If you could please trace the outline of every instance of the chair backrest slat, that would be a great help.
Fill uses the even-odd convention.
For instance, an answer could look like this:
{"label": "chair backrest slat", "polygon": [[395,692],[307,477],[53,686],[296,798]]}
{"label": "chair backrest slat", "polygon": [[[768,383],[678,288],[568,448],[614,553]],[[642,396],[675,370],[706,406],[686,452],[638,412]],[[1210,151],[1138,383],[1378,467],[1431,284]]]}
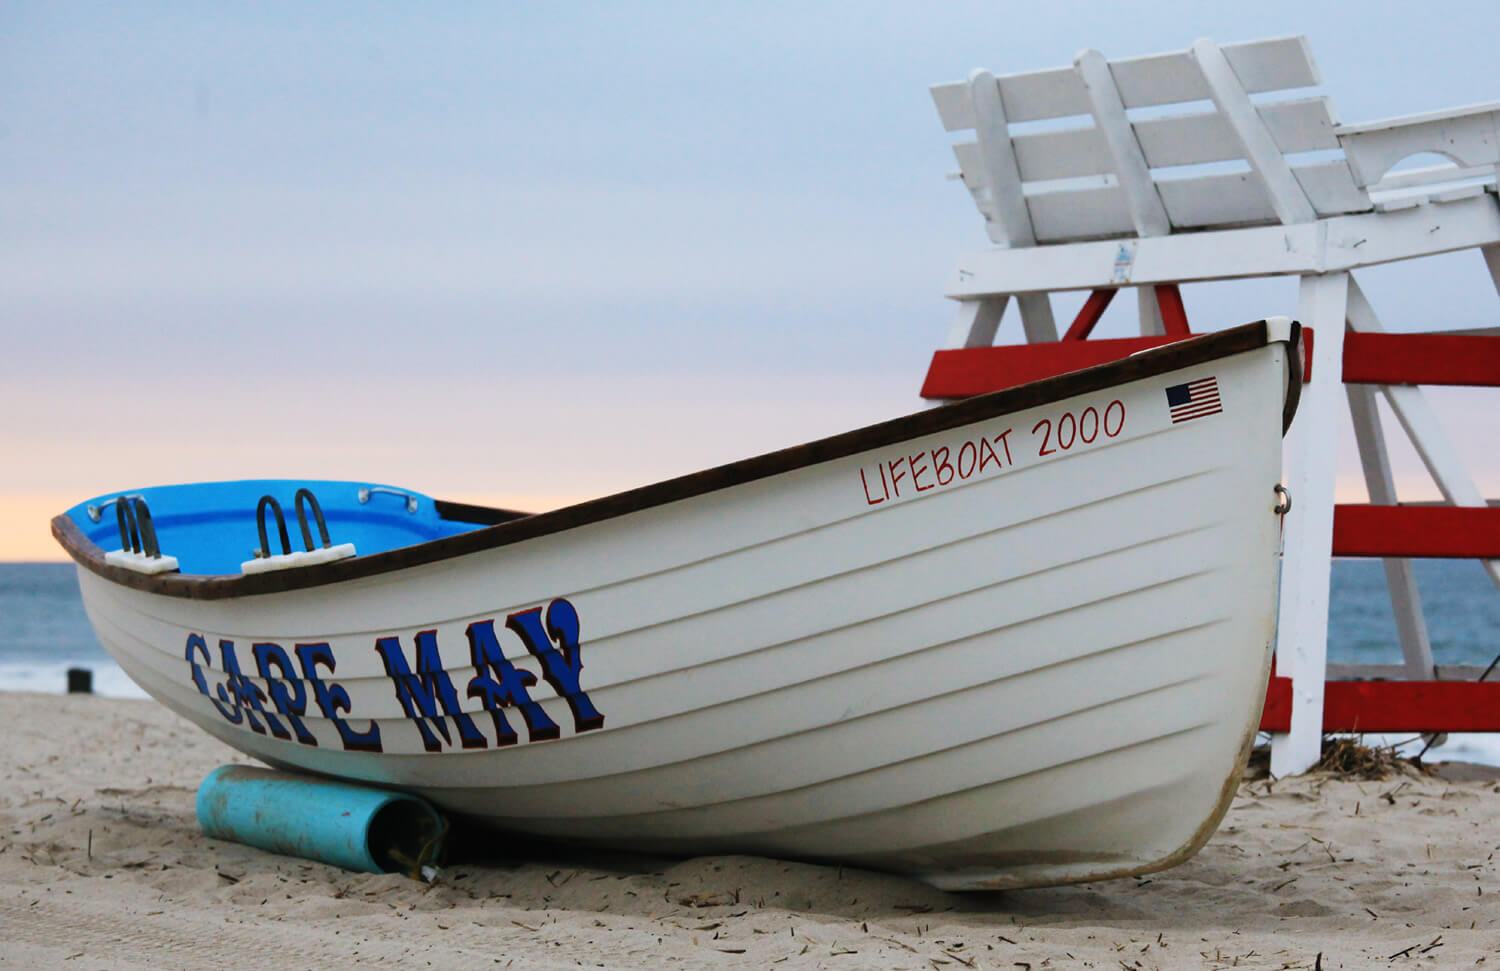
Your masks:
{"label": "chair backrest slat", "polygon": [[1108,238],[1133,234],[1134,225],[1124,191],[1117,185],[1043,194],[1029,197],[1027,201],[1037,241],[1041,243]]}
{"label": "chair backrest slat", "polygon": [[1109,173],[1113,171],[1109,148],[1098,127],[1089,127],[1014,136],[1013,141],[1022,179],[1027,182],[1045,181]]}
{"label": "chair backrest slat", "polygon": [[[1158,181],[1157,186],[1174,226],[1188,229],[1219,228],[1276,222],[1274,209],[1252,173],[1245,171]],[[1318,216],[1338,215],[1352,211],[1354,207],[1370,208],[1367,197],[1350,179],[1345,163],[1337,160],[1294,167],[1290,170]]]}
{"label": "chair backrest slat", "polygon": [[[1197,112],[1135,121],[1132,125],[1147,162],[1153,169],[1234,160],[1242,157],[1227,121],[1218,112]],[[1035,182],[1113,173],[1113,160],[1101,132],[1093,126],[1013,135],[1011,139],[1022,182]],[[1267,104],[1257,109],[1281,151],[1288,154],[1339,149],[1328,99],[1320,97]],[[953,146],[962,171],[970,171],[978,158],[976,142],[964,141]]]}
{"label": "chair backrest slat", "polygon": [[[1128,109],[1208,99],[1211,94],[1186,50],[1111,61],[1121,100]],[[1285,37],[1223,45],[1222,49],[1247,93],[1254,94],[1318,85],[1322,82],[1304,36]],[[1088,114],[1091,108],[1085,87],[1072,66],[997,77],[1008,121],[1017,123]],[[965,81],[932,86],[931,91],[947,132],[974,128],[974,119],[968,101]]]}
{"label": "chair backrest slat", "polygon": [[1067,67],[997,78],[1007,115],[1012,123],[1019,123],[1088,114],[1090,109],[1087,92],[1081,79],[1071,67]]}
{"label": "chair backrest slat", "polygon": [[1289,35],[1282,37],[1253,41],[1224,44],[1221,48],[1245,91],[1250,94],[1316,86],[1322,84],[1322,76],[1317,68],[1305,35]]}
{"label": "chair backrest slat", "polygon": [[[1247,95],[1304,88],[1321,82],[1304,37],[1293,36],[1221,46],[1202,41],[1191,49],[1106,62],[1095,52],[1083,52],[1073,66],[995,77],[980,91],[967,82],[934,86],[931,92],[947,131],[974,130],[978,124],[975,97],[997,98],[1004,125],[989,124],[987,137],[1008,142],[1004,151],[964,139],[953,145],[961,176],[990,223],[991,238],[1009,245],[1089,239],[1197,228],[1261,224],[1372,208],[1341,159],[1293,167],[1284,156],[1340,150],[1336,118],[1327,98],[1306,96],[1252,104]],[[1161,169],[1241,161],[1250,171],[1165,173]],[[1014,159],[1014,176],[1005,176],[1006,189],[997,190],[987,173],[995,158]],[[1075,118],[1078,124],[1030,131],[1024,123]],[[1005,229],[1003,211],[1026,223],[1018,233]],[[1002,204],[1009,193],[1024,201],[1024,210]],[[1201,110],[1193,102],[1212,102],[1212,110]]]}
{"label": "chair backrest slat", "polygon": [[[1197,112],[1136,121],[1134,128],[1148,163],[1155,168],[1226,161],[1243,157],[1228,121],[1219,112]],[[1258,107],[1258,112],[1281,152],[1288,154],[1338,149],[1339,145],[1333,131],[1334,123],[1325,97],[1266,104]]]}
{"label": "chair backrest slat", "polygon": [[1188,51],[1180,51],[1118,60],[1109,63],[1122,102],[1128,110],[1209,99],[1210,92],[1200,73],[1196,69]]}

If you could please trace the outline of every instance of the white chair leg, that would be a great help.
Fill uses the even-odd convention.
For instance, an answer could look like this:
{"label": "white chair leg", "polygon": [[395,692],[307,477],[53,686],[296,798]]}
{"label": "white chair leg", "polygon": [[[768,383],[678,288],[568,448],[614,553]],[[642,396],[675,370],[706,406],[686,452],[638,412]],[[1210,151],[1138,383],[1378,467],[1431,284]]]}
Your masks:
{"label": "white chair leg", "polygon": [[1008,301],[1008,295],[1002,294],[997,296],[960,301],[957,313],[943,346],[946,350],[989,346],[993,345],[997,330]]}
{"label": "white chair leg", "polygon": [[1300,287],[1299,314],[1301,321],[1315,329],[1313,370],[1287,441],[1287,476],[1295,507],[1286,520],[1277,653],[1278,674],[1292,678],[1292,705],[1290,733],[1273,735],[1271,769],[1277,777],[1303,772],[1320,759],[1321,745],[1336,451],[1342,382],[1341,366],[1349,280],[1347,273],[1303,276]]}
{"label": "white chair leg", "polygon": [[1141,336],[1165,336],[1165,328],[1154,286],[1136,287],[1140,328]]}
{"label": "white chair leg", "polygon": [[1017,294],[1017,301],[1021,312],[1023,326],[1028,343],[1057,341],[1059,337],[1048,293],[1043,292]]}

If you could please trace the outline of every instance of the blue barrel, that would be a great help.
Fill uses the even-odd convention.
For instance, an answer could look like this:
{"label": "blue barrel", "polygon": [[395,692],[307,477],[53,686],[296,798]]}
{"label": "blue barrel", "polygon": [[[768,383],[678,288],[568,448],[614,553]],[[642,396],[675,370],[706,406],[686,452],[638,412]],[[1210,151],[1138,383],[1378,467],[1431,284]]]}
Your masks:
{"label": "blue barrel", "polygon": [[239,842],[275,853],[315,860],[355,871],[375,873],[401,872],[420,879],[423,867],[436,865],[446,830],[446,821],[424,800],[407,794],[243,765],[226,765],[213,770],[199,787],[196,802],[197,818],[205,834],[213,838]]}

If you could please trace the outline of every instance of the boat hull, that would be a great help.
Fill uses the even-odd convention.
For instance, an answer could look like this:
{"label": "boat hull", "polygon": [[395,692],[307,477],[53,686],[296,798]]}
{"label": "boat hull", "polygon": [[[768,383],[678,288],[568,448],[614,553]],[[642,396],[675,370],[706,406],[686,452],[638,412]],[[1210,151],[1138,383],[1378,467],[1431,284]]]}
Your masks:
{"label": "boat hull", "polygon": [[[1273,488],[1279,479],[1288,344],[1274,339],[1241,351],[499,545],[349,580],[275,592],[197,599],[123,585],[89,563],[78,572],[85,603],[102,643],[149,694],[227,743],[273,765],[406,789],[502,829],[668,854],[743,852],[844,862],[911,874],[948,890],[1033,886],[1144,872],[1182,861],[1206,841],[1226,809],[1258,720],[1274,637],[1279,525]],[[1183,418],[1169,390],[1213,377],[1218,407]]]}

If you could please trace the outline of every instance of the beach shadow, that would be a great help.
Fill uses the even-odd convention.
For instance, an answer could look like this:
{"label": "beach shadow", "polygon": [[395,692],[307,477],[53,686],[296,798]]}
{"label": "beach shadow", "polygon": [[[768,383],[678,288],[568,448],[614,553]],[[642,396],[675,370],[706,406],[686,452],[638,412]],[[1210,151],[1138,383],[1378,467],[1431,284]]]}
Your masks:
{"label": "beach shadow", "polygon": [[907,928],[935,921],[1011,926],[1018,917],[1029,923],[1137,919],[1154,911],[1149,877],[1031,890],[947,892],[901,875],[846,866],[744,855],[677,858],[587,847],[575,843],[500,831],[457,819],[450,834],[448,859],[441,880],[463,888],[475,899],[502,895],[510,904],[540,909],[557,906],[658,919],[669,914],[711,920],[763,911],[780,911],[828,921],[870,922]]}

